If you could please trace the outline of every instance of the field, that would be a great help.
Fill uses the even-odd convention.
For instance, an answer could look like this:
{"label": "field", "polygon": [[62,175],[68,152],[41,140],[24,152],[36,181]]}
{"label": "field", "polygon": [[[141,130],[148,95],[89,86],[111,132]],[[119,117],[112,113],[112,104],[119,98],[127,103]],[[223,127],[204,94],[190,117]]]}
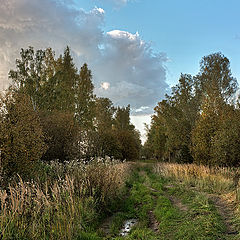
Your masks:
{"label": "field", "polygon": [[[155,239],[240,239],[240,223],[238,181],[239,176],[237,169],[225,168],[209,168],[204,166],[162,163],[141,163],[127,162],[123,163],[101,160],[86,164],[75,162],[62,164],[54,162],[48,165],[44,164],[39,166],[39,175],[30,182],[23,182],[20,176],[0,191],[1,210],[0,215],[1,239],[114,239],[118,240],[125,239],[144,239],[148,240]],[[134,220],[132,225],[123,231],[123,225],[126,220]]]}

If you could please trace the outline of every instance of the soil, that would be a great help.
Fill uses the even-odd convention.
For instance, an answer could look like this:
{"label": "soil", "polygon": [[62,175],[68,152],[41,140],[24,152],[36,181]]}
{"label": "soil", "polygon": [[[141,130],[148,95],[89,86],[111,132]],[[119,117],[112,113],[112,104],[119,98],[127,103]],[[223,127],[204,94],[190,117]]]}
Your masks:
{"label": "soil", "polygon": [[209,198],[214,204],[218,212],[222,218],[226,227],[226,234],[229,235],[237,235],[238,233],[237,229],[236,231],[236,227],[233,223],[234,215],[234,205],[229,203],[225,200],[219,196],[211,194],[208,195]]}

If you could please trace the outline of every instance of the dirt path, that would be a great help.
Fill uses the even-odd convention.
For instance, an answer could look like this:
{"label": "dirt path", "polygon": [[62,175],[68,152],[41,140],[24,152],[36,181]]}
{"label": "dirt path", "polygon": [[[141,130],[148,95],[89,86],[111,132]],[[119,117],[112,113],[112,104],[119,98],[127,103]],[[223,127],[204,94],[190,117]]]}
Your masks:
{"label": "dirt path", "polygon": [[[170,195],[168,195],[165,191],[164,195],[170,200],[173,205],[181,211],[185,212],[189,210],[189,208],[181,202],[182,201],[174,196]],[[150,221],[149,228],[151,229],[155,232],[158,232],[159,230],[159,223],[156,219],[155,215],[154,215],[153,211],[150,211],[148,215],[149,215],[149,223]],[[149,186],[147,186],[148,189],[155,193],[160,193],[159,191]],[[156,195],[155,195],[153,195],[156,201],[157,197]],[[171,188],[170,186],[166,186],[166,190],[168,187]]]}
{"label": "dirt path", "polygon": [[173,196],[168,196],[168,197],[174,206],[175,206],[181,211],[185,212],[189,210],[189,209],[186,205],[182,204],[181,200],[180,200],[177,198]]}
{"label": "dirt path", "polygon": [[[208,239],[237,239],[238,234],[237,227],[233,224],[234,216],[234,207],[221,197],[215,194],[209,194],[205,192],[199,192],[212,202],[211,206],[215,205],[215,209],[207,209],[208,213],[220,220],[217,225],[212,225],[211,218],[205,217],[205,212],[199,211],[200,218],[192,218],[192,210],[196,210],[189,199],[184,202],[186,195],[188,198],[188,193],[179,196],[174,182],[169,182],[158,180],[156,180],[161,182],[156,182],[155,178],[146,171],[140,170],[138,173],[141,179],[137,178],[136,183],[138,184],[132,186],[137,186],[133,195],[127,193],[126,198],[131,197],[131,201],[137,201],[132,205],[136,212],[134,215],[128,215],[128,212],[124,212],[125,207],[123,210],[117,209],[120,213],[122,219],[114,218],[115,216],[107,218],[100,227],[100,232],[108,239],[111,237],[125,237],[128,235],[134,234],[138,231],[140,226],[144,222],[146,229],[150,230],[150,234],[158,239],[175,239],[174,237],[179,235],[186,237],[185,239],[193,239],[192,236],[197,237],[199,234],[206,237],[211,233],[213,238]],[[163,209],[163,213],[167,212],[166,216],[173,214],[173,218],[168,218],[176,224],[169,224],[169,219],[162,215],[161,209]],[[125,222],[129,221],[134,220],[135,222],[133,226],[135,230],[131,233],[132,226],[126,226]],[[184,192],[187,191],[199,193],[195,187],[195,189],[183,188]],[[223,228],[224,223],[226,231],[219,233],[219,229]],[[140,200],[145,198],[146,195],[149,200],[145,203]],[[141,214],[142,208],[144,213],[144,221],[141,220]],[[196,229],[192,221],[196,221],[198,225]],[[188,233],[188,227],[192,229],[192,233]],[[195,195],[191,196],[189,192],[191,199],[195,200]],[[218,214],[222,217],[222,221],[219,219]],[[118,225],[111,225],[115,221]],[[111,226],[114,226],[114,233],[113,231]],[[129,219],[134,216],[136,219]],[[145,234],[140,231],[138,234]],[[207,220],[209,224],[205,225]],[[185,235],[181,235],[183,231]],[[127,215],[122,215],[122,213]]]}
{"label": "dirt path", "polygon": [[153,211],[151,211],[153,210],[149,211],[148,215],[149,219],[149,227],[152,231],[157,233],[158,231],[159,233],[159,223],[156,218]]}
{"label": "dirt path", "polygon": [[218,212],[222,218],[226,227],[226,235],[230,235],[235,236],[238,234],[238,230],[237,232],[236,227],[233,223],[234,215],[234,206],[228,203],[227,201],[220,197],[216,195],[211,194],[207,194],[208,198],[212,201],[217,209]]}
{"label": "dirt path", "polygon": [[[180,211],[184,211],[185,212],[189,210],[189,208],[181,202],[181,200],[172,195],[167,195],[167,196],[174,206],[176,206]],[[173,185],[169,185],[165,186],[166,191],[167,190],[170,189],[174,187]]]}

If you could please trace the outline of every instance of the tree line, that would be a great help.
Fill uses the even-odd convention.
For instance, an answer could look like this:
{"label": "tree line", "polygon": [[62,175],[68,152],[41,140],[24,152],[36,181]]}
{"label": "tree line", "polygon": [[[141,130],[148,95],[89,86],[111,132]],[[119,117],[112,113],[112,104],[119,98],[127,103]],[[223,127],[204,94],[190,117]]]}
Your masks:
{"label": "tree line", "polygon": [[202,58],[199,72],[195,77],[188,74],[181,74],[178,84],[172,88],[171,94],[166,96],[166,98],[158,103],[154,110],[155,111],[150,125],[147,129],[147,140],[144,146],[144,154],[149,158],[153,158],[164,161],[184,163],[193,163],[209,165],[234,166],[239,166],[240,160],[240,111],[237,93],[238,87],[237,80],[231,74],[229,59],[225,57],[222,53],[214,53]]}
{"label": "tree line", "polygon": [[74,159],[83,159],[88,160],[95,156],[102,157],[109,156],[114,158],[131,160],[138,159],[141,144],[139,133],[130,122],[130,106],[124,107],[115,107],[110,99],[98,97],[94,95],[94,86],[92,80],[92,74],[86,63],[78,70],[75,65],[68,46],[63,53],[58,58],[51,48],[36,51],[31,47],[25,49],[21,49],[20,58],[16,60],[16,69],[9,72],[9,77],[12,81],[12,84],[6,92],[0,96],[0,153],[1,167],[4,174],[9,177],[16,173],[23,175],[27,175],[31,173],[35,165],[39,160],[48,161],[57,159],[62,162]]}

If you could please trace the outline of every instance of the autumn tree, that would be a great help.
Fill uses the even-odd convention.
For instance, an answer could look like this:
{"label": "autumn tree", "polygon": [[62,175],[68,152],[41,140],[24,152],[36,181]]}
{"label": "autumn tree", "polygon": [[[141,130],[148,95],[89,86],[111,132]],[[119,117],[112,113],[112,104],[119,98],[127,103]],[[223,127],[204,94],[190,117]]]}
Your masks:
{"label": "autumn tree", "polygon": [[240,151],[240,110],[235,108],[234,106],[226,105],[223,112],[219,118],[219,125],[215,133],[212,144],[212,161],[214,165],[228,166],[232,166],[239,167],[240,163],[239,159]]}
{"label": "autumn tree", "polygon": [[190,152],[191,134],[192,128],[193,128],[199,107],[198,96],[198,88],[192,76],[186,74],[182,74],[177,85],[174,88],[173,86],[171,95],[166,95],[166,99],[159,102],[155,109],[155,113],[152,119],[151,126],[148,133],[148,139],[145,145],[151,147],[154,152],[154,157],[158,159],[166,159],[169,161],[188,162],[192,162],[192,157]]}
{"label": "autumn tree", "polygon": [[[217,164],[214,159],[218,154],[217,150],[214,146],[215,137],[217,132],[226,130],[226,128],[221,129],[221,119],[224,114],[224,111],[234,97],[237,90],[237,83],[236,79],[232,77],[229,60],[225,56],[220,53],[216,53],[204,57],[200,63],[200,72],[196,78],[199,82],[201,87],[202,93],[202,103],[200,108],[199,115],[198,119],[192,132],[192,151],[194,158],[195,162],[203,163],[208,165]],[[213,155],[215,156],[213,159]]]}
{"label": "autumn tree", "polygon": [[[81,143],[83,136],[88,140],[93,134],[88,131],[93,131],[94,101],[92,78],[91,71],[88,69],[87,64],[84,64],[79,73],[73,62],[73,58],[71,56],[69,46],[65,49],[64,54],[56,58],[54,52],[49,48],[45,50],[37,50],[35,53],[34,48],[30,47],[20,52],[20,59],[16,59],[16,70],[11,70],[9,76],[13,81],[15,87],[15,91],[27,94],[31,99],[34,109],[39,109],[41,113],[41,121],[44,127],[44,132],[46,137],[46,143],[50,145],[49,151],[45,154],[44,159],[54,158],[61,159],[68,157],[73,154],[66,150],[71,145],[77,145],[73,140]],[[77,132],[79,140],[75,137]],[[78,130],[75,122],[78,122]],[[70,138],[69,133],[73,134]],[[66,125],[69,120],[69,126]],[[70,130],[74,127],[74,131]],[[60,129],[67,127],[66,129]],[[93,140],[91,138],[89,142]],[[67,129],[69,130],[67,134]]]}
{"label": "autumn tree", "polygon": [[[45,138],[45,142],[49,147],[43,158],[45,160],[58,159],[62,161],[76,157],[83,158],[89,158],[98,155],[102,156],[107,155],[119,156],[133,159],[137,157],[140,144],[139,134],[130,123],[130,107],[115,109],[109,99],[105,98],[96,98],[93,92],[94,88],[92,80],[92,74],[86,63],[81,67],[80,71],[76,68],[69,47],[66,48],[63,55],[56,57],[54,52],[51,48],[35,51],[31,46],[27,49],[22,49],[20,53],[20,58],[16,60],[16,69],[10,71],[9,76],[15,86],[14,90],[16,94],[26,94],[31,101],[32,106],[36,113],[38,112],[40,117],[43,128]],[[129,141],[129,145],[126,144],[125,139]],[[132,145],[128,150],[125,149]]]}
{"label": "autumn tree", "polygon": [[76,143],[78,140],[78,134],[79,128],[75,120],[72,115],[72,112],[60,111],[55,110],[51,112],[40,112],[40,116],[41,122],[45,137],[45,143],[47,144],[48,148],[44,155],[42,157],[43,160],[48,161],[57,159],[61,162],[75,158],[77,155]]}
{"label": "autumn tree", "polygon": [[[156,106],[151,125],[148,131],[148,138],[145,144],[145,149],[151,149],[154,157],[171,161],[186,162],[193,162],[211,165],[215,164],[236,165],[236,160],[238,141],[231,142],[230,138],[236,140],[239,131],[237,125],[238,113],[234,101],[237,88],[237,83],[236,79],[232,77],[229,60],[222,53],[216,53],[203,57],[200,63],[200,70],[198,75],[194,77],[186,74],[182,74],[177,85],[173,87],[171,95],[166,95],[166,99],[163,100]],[[233,122],[234,131],[229,130],[231,121]]]}
{"label": "autumn tree", "polygon": [[139,156],[141,147],[140,134],[130,122],[130,105],[126,106],[128,107],[119,107],[117,108],[114,120],[114,126],[113,124],[115,134],[118,140],[120,150],[122,158],[123,159],[131,160],[135,160],[139,159]]}
{"label": "autumn tree", "polygon": [[112,156],[116,157],[114,158],[118,158],[121,156],[119,148],[118,140],[114,134],[113,128],[114,118],[114,114],[116,111],[116,109],[110,99],[100,97],[102,98],[96,98],[95,109],[95,118],[94,123],[96,130],[97,134],[96,135],[96,151],[97,151],[96,155],[99,156],[105,157],[105,155]]}
{"label": "autumn tree", "polygon": [[46,149],[43,133],[40,123],[40,120],[37,113],[33,107],[31,98],[29,96],[22,93],[17,93],[12,91],[8,91],[6,95],[1,97],[0,102],[0,113],[1,117],[0,132],[1,164],[5,173],[7,177],[11,177],[14,173],[18,173],[23,177],[31,173],[35,163],[41,158]]}
{"label": "autumn tree", "polygon": [[84,129],[88,129],[93,127],[95,100],[94,102],[95,97],[93,93],[94,87],[92,81],[92,77],[91,70],[89,70],[87,65],[85,62],[81,68],[78,80],[76,84],[76,88],[75,92],[76,100],[75,104],[76,108],[76,118],[80,126]]}

